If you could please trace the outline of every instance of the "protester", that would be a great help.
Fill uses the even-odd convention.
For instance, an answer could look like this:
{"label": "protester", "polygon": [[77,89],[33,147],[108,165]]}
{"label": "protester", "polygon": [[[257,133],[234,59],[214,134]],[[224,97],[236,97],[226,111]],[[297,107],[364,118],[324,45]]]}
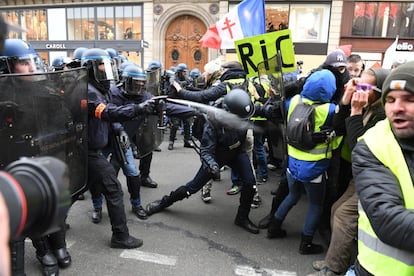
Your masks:
{"label": "protester", "polygon": [[342,149],[343,154],[340,178],[349,183],[345,192],[332,206],[332,235],[329,247],[324,260],[316,261],[311,265],[320,272],[308,275],[339,275],[344,274],[353,262],[353,257],[356,247],[358,212],[358,198],[352,178],[351,164],[350,154],[358,139],[365,131],[373,126],[379,121],[385,119],[385,113],[381,101],[381,88],[384,81],[390,70],[386,69],[376,68],[364,70],[360,78],[354,78],[348,82],[344,95],[334,117],[334,124],[342,124],[346,125],[346,129],[345,144]]}
{"label": "protester", "polygon": [[[299,254],[318,254],[323,252],[323,247],[312,242],[322,211],[326,186],[326,173],[332,154],[332,150],[336,148],[340,139],[334,138],[331,141],[323,137],[312,150],[301,150],[289,144],[288,145],[288,164],[286,174],[289,187],[289,193],[277,209],[269,225],[267,237],[271,239],[274,238],[282,238],[286,236],[286,231],[280,228],[290,209],[299,201],[302,194],[303,187],[309,198],[309,204],[307,214],[302,232],[302,239],[299,248]],[[321,126],[328,127],[332,125],[332,119],[336,105],[330,102],[336,90],[335,77],[329,70],[322,69],[313,73],[307,80],[300,95],[295,96],[288,103],[288,119],[301,98],[309,104],[318,103],[315,108],[315,129],[320,129]]]}
{"label": "protester", "polygon": [[347,69],[351,78],[360,77],[365,67],[365,65],[360,55],[356,54],[352,54],[347,57]]}
{"label": "protester", "polygon": [[414,172],[414,72],[414,62],[408,62],[393,70],[384,82],[382,92],[382,100],[387,118],[379,122],[365,133],[352,152],[352,169],[355,180],[355,186],[359,197],[358,240],[358,254],[355,269],[356,275],[414,275],[414,223],[414,200],[413,180]]}

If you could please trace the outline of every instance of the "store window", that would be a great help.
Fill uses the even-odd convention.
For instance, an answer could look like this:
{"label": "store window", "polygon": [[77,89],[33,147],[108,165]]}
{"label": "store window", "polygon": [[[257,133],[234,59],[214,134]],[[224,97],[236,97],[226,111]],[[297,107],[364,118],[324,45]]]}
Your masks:
{"label": "store window", "polygon": [[330,4],[314,4],[310,5],[304,4],[292,4],[290,8],[289,27],[292,32],[293,42],[321,43],[327,43],[328,37],[329,18],[330,12]]}
{"label": "store window", "polygon": [[131,39],[140,40],[142,39],[141,29],[142,31],[142,10],[141,6],[122,6],[115,8],[116,24],[115,23],[116,30],[116,39],[119,40],[123,39],[127,40]]}
{"label": "store window", "polygon": [[68,40],[106,40],[141,39],[142,19],[142,6],[119,6],[115,7],[111,6],[107,6],[103,7],[67,8],[68,28]]}
{"label": "store window", "polygon": [[97,25],[98,39],[101,40],[114,40],[115,36],[114,31],[115,33],[114,24],[114,12],[113,7],[98,7],[97,10]]}
{"label": "store window", "polygon": [[269,32],[281,30],[286,29],[288,28],[289,16],[289,5],[266,5],[266,31]]}
{"label": "store window", "polygon": [[388,37],[393,38],[397,36],[404,37],[414,37],[414,2],[364,2],[355,2],[354,7],[354,15],[352,23],[352,36]]}
{"label": "store window", "polygon": [[330,4],[304,4],[266,4],[266,31],[268,32],[286,29],[290,29],[292,33],[292,38],[293,42],[314,43],[327,43],[328,39],[328,33],[330,9]]}
{"label": "store window", "polygon": [[93,7],[85,7],[81,8],[68,8],[67,11],[68,36],[68,40],[95,40],[95,11]]}
{"label": "store window", "polygon": [[28,31],[23,33],[22,37],[17,33],[10,33],[8,36],[9,38],[22,38],[26,40],[47,40],[48,38],[47,15],[47,11],[44,9],[33,9],[29,10],[15,10],[5,11],[1,13],[1,14],[6,21],[11,23],[22,27]]}

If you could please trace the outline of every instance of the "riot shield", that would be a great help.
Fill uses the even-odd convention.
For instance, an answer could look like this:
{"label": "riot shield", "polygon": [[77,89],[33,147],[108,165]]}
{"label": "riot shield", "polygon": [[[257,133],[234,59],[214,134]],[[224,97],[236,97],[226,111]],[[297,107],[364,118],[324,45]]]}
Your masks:
{"label": "riot shield", "polygon": [[157,96],[161,95],[161,86],[160,88],[161,82],[161,68],[158,68],[158,69],[150,71],[147,71],[147,77],[146,86],[146,90],[152,94],[152,95]]}
{"label": "riot shield", "polygon": [[159,116],[155,115],[149,115],[145,117],[144,122],[140,124],[139,128],[137,130],[135,135],[132,140],[137,147],[138,153],[138,158],[142,158],[152,152],[155,148],[159,147],[164,138],[164,134],[163,130],[158,128],[159,120]]}
{"label": "riot shield", "polygon": [[282,124],[275,124],[269,121],[268,124],[269,124],[268,128],[273,130],[269,135],[273,143],[272,148],[275,152],[274,151],[275,156],[283,156],[284,164],[287,164],[287,146],[286,135],[287,113],[285,104],[286,102],[286,97],[284,88],[282,66],[281,54],[279,50],[278,54],[268,59],[261,62],[257,65],[258,71],[258,75],[259,79],[264,78],[268,79],[274,95],[270,96],[268,101],[280,101],[283,103],[280,105],[283,122]]}
{"label": "riot shield", "polygon": [[53,156],[65,162],[68,167],[68,174],[71,197],[75,198],[86,189],[87,175],[87,73],[85,68],[80,68],[64,71],[27,75],[6,75],[0,76],[0,144],[0,169],[23,156],[28,157]]}

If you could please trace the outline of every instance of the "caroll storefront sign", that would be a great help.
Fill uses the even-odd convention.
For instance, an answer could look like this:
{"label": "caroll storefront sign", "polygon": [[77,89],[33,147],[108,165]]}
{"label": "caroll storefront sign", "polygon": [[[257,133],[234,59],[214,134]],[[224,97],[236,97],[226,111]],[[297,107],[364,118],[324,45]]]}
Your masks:
{"label": "caroll storefront sign", "polygon": [[63,44],[55,43],[52,43],[44,45],[46,46],[46,49],[66,49],[66,45],[62,43]]}

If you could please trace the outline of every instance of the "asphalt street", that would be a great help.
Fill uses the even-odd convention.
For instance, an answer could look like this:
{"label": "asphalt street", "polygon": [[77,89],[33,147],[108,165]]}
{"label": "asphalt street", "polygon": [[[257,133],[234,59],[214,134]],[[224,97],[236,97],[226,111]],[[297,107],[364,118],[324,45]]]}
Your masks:
{"label": "asphalt street", "polygon": [[[211,203],[207,204],[202,201],[198,193],[173,205],[163,212],[154,215],[145,220],[140,220],[132,214],[124,175],[120,174],[119,179],[123,185],[125,206],[130,234],[144,240],[143,246],[137,249],[127,250],[109,248],[111,230],[106,208],[104,208],[103,221],[99,224],[92,224],[91,219],[92,203],[88,192],[85,200],[78,201],[71,207],[67,221],[70,225],[67,235],[68,249],[72,257],[72,265],[68,268],[60,271],[60,275],[169,275],[174,276],[195,275],[305,275],[312,272],[312,260],[323,259],[324,255],[300,255],[298,251],[302,226],[306,212],[307,200],[305,195],[291,211],[282,226],[289,233],[285,239],[266,239],[266,230],[262,230],[258,235],[251,234],[233,224],[237,210],[239,195],[228,196],[225,191],[231,187],[230,170],[226,169],[221,174],[221,181],[214,182]],[[164,141],[161,145],[162,152],[154,152],[151,173],[151,177],[160,184],[156,189],[141,187],[141,194],[143,205],[160,198],[179,186],[184,184],[194,176],[200,165],[199,157],[193,149],[183,147],[182,135],[178,134],[174,150],[167,150],[168,142]],[[271,197],[270,191],[277,187],[279,171],[269,171],[269,179],[267,183],[259,186],[259,192],[263,201],[260,207],[251,211],[250,216],[251,220],[256,223],[270,211]],[[42,275],[39,264],[35,257],[35,252],[30,240],[26,238],[25,270],[27,275]],[[314,242],[322,242],[317,234]]]}

